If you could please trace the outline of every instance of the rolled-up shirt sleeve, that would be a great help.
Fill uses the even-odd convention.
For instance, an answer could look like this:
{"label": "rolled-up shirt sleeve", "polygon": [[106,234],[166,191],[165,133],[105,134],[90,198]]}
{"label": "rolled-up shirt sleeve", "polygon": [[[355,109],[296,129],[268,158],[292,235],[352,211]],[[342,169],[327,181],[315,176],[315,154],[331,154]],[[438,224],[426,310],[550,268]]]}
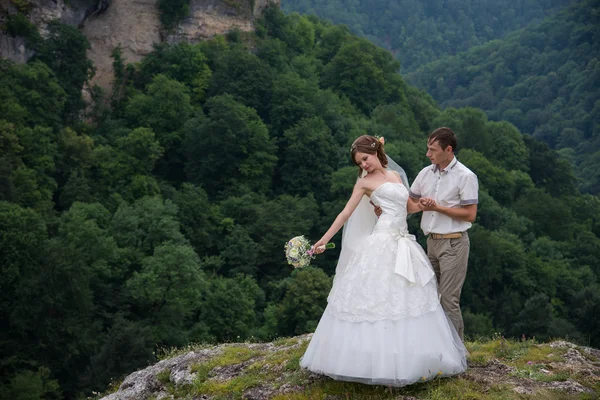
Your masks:
{"label": "rolled-up shirt sleeve", "polygon": [[471,173],[472,174],[467,175],[462,184],[460,190],[460,204],[465,205],[478,204],[478,180],[476,175]]}

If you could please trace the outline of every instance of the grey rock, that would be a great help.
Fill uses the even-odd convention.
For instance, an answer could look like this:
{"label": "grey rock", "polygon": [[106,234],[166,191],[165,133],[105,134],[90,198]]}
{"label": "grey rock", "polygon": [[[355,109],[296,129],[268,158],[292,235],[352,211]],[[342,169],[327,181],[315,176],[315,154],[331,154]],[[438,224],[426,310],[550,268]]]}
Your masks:
{"label": "grey rock", "polygon": [[512,390],[517,393],[520,394],[531,395],[535,394],[535,390],[521,386],[518,386],[512,389]]}
{"label": "grey rock", "polygon": [[255,387],[250,389],[243,394],[242,398],[249,400],[260,400],[267,399],[273,396],[276,392],[278,391],[274,389],[267,386],[261,386]]}
{"label": "grey rock", "polygon": [[152,395],[157,396],[164,392],[163,397],[168,394],[164,390],[163,385],[156,377],[165,370],[171,371],[169,378],[170,381],[177,385],[191,383],[194,376],[191,372],[191,367],[193,364],[200,363],[209,359],[220,353],[220,348],[210,348],[195,352],[191,352],[169,359],[161,361],[143,370],[137,371],[127,376],[119,388],[118,391],[102,398],[102,400],[133,400],[145,398]]}
{"label": "grey rock", "polygon": [[573,348],[570,348],[564,356],[563,356],[567,362],[567,363],[572,364],[588,364],[588,360],[584,357],[582,355],[579,351]]}
{"label": "grey rock", "polygon": [[33,56],[34,52],[26,47],[25,40],[23,37],[12,37],[4,34],[0,31],[0,57],[8,59],[21,64],[26,63],[29,58]]}
{"label": "grey rock", "polygon": [[573,348],[578,347],[574,344],[569,342],[558,340],[560,341],[555,341],[549,344],[550,347],[555,348]]}
{"label": "grey rock", "polygon": [[566,380],[568,381],[562,381],[558,382],[558,381],[546,383],[546,388],[554,390],[561,390],[566,392],[570,394],[585,393],[592,393],[592,390],[571,379]]}

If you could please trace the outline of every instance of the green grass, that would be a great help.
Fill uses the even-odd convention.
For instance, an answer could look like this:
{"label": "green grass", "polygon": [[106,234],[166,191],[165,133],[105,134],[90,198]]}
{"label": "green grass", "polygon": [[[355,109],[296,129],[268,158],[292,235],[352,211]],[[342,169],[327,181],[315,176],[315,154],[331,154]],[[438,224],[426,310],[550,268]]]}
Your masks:
{"label": "green grass", "polygon": [[543,365],[536,364],[522,369],[518,369],[514,372],[510,374],[516,377],[530,379],[541,382],[564,381],[568,380],[571,376],[570,374],[563,372],[554,373],[554,372],[547,373],[540,371],[543,369]]}
{"label": "green grass", "polygon": [[288,347],[299,343],[299,340],[296,338],[281,337],[272,342],[274,346],[281,347]]}
{"label": "green grass", "polygon": [[[215,396],[230,396],[226,398],[240,398],[245,391],[251,388],[265,383],[270,384],[279,376],[286,371],[292,371],[299,370],[299,360],[308,345],[308,341],[293,349],[285,349],[266,355],[258,351],[253,352],[246,348],[230,349],[218,358],[207,363],[196,366],[199,375],[193,385],[192,394],[207,394]],[[245,369],[243,373],[227,381],[223,382],[207,379],[209,372],[216,367],[237,364],[253,358],[259,358]],[[292,375],[290,381],[301,383],[305,374],[301,372]],[[288,346],[296,344],[298,340],[287,339],[278,342],[280,346]]]}
{"label": "green grass", "polygon": [[196,381],[204,382],[208,377],[208,373],[217,367],[220,367],[237,364],[241,363],[255,357],[261,356],[263,353],[257,350],[247,348],[247,347],[238,345],[238,346],[233,345],[224,348],[221,354],[204,363],[196,364],[192,366],[191,371],[198,374],[197,375]]}
{"label": "green grass", "polygon": [[561,361],[563,356],[568,350],[564,348],[552,348],[546,345],[541,345],[534,340],[510,340],[502,338],[494,339],[481,339],[466,343],[467,350],[470,352],[469,361],[474,364],[484,364],[494,359],[498,359],[508,365],[514,366],[518,368],[522,368],[528,365],[538,363],[545,363],[557,361]]}
{"label": "green grass", "polygon": [[166,369],[156,375],[156,379],[164,385],[167,385],[170,381],[170,370]]}
{"label": "green grass", "polygon": [[338,398],[357,399],[397,399],[401,396],[412,396],[422,399],[440,400],[473,399],[498,400],[510,398],[510,389],[501,390],[497,389],[491,390],[483,397],[484,389],[480,384],[461,378],[447,379],[443,378],[434,380],[421,384],[416,384],[406,387],[389,389],[384,386],[376,386],[336,381],[325,378],[316,382],[305,388],[301,388],[298,392],[281,394],[272,399],[277,400],[283,400],[287,399],[296,400],[321,399],[331,396]]}

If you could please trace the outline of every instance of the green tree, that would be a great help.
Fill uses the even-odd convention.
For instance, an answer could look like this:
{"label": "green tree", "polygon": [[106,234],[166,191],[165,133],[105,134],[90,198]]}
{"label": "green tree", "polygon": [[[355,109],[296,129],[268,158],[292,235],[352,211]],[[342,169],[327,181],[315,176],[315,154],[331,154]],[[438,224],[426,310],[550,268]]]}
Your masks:
{"label": "green tree", "polygon": [[59,132],[57,143],[56,172],[56,178],[58,186],[58,200],[57,205],[62,209],[68,209],[73,202],[77,201],[88,202],[92,202],[93,198],[92,193],[92,183],[90,179],[93,160],[94,141],[91,137],[84,133],[79,133],[70,128],[64,128]]}
{"label": "green tree", "polygon": [[471,246],[469,263],[470,272],[467,276],[463,290],[463,303],[473,314],[480,314],[491,313],[493,325],[499,328],[505,328],[512,326],[513,318],[522,308],[524,301],[535,294],[538,287],[530,269],[530,261],[527,256],[524,244],[514,235],[504,232],[488,231],[480,227],[476,227],[469,232]]}
{"label": "green tree", "polygon": [[326,27],[321,33],[320,39],[317,43],[315,51],[315,55],[325,64],[329,63],[337,53],[342,46],[350,37],[350,32],[347,26],[334,25]]}
{"label": "green tree", "polygon": [[486,157],[479,153],[469,149],[460,151],[460,160],[474,172],[476,173],[483,187],[487,189],[492,197],[501,204],[505,205],[509,205],[521,197],[530,189],[534,187],[530,177],[526,173],[519,171],[508,171],[490,162]]}
{"label": "green tree", "polygon": [[40,61],[35,61],[25,65],[17,65],[5,59],[0,59],[0,109],[0,114],[8,121],[19,125],[24,124],[31,126],[39,125],[55,127],[60,125],[65,107],[65,102],[67,98],[67,94],[60,84],[55,75],[47,65]]}
{"label": "green tree", "polygon": [[154,132],[148,128],[137,128],[132,131],[126,136],[118,140],[117,144],[120,150],[130,156],[129,163],[134,164],[129,167],[139,173],[151,173],[157,160],[162,156],[163,150],[156,138]]}
{"label": "green tree", "polygon": [[136,84],[141,89],[148,85],[156,75],[163,74],[169,78],[185,84],[188,88],[191,94],[191,98],[192,102],[202,101],[210,83],[212,73],[209,67],[207,58],[202,51],[200,44],[192,45],[185,42],[169,47],[167,44],[155,44],[153,52],[147,55],[141,62],[136,78]]}
{"label": "green tree", "polygon": [[270,115],[270,120],[273,127],[273,131],[280,135],[286,130],[292,127],[304,118],[309,118],[316,113],[315,105],[315,99],[319,93],[319,89],[316,82],[311,82],[301,78],[297,73],[288,73],[278,76],[274,82],[274,86],[272,98],[273,103]]}
{"label": "green tree", "polygon": [[413,112],[409,106],[402,103],[396,104],[388,104],[379,106],[372,111],[371,119],[374,123],[373,132],[385,137],[387,142],[392,144],[400,140],[407,142],[422,141],[423,137]]}
{"label": "green tree", "polygon": [[487,156],[495,163],[507,170],[519,170],[525,172],[529,172],[529,149],[526,147],[522,136],[515,126],[505,121],[497,122],[491,121],[487,123],[487,130],[493,139],[493,151]]}
{"label": "green tree", "polygon": [[181,188],[174,193],[172,197],[172,202],[178,207],[178,218],[181,224],[181,230],[196,252],[200,256],[213,254],[222,234],[219,223],[221,219],[220,210],[218,205],[211,203],[206,192],[202,187],[193,185],[188,183],[184,183]]}
{"label": "green tree", "polygon": [[530,156],[530,164],[529,166],[531,179],[536,185],[543,188],[553,196],[568,195],[576,191],[575,184],[576,180],[573,172],[573,168],[569,161],[561,157],[554,151],[545,144],[525,135],[524,140],[529,150]]}
{"label": "green tree", "polygon": [[42,400],[40,399],[56,400],[63,399],[59,384],[56,380],[51,378],[51,371],[47,368],[41,367],[36,371],[28,370],[21,372],[13,377],[6,386],[0,387],[0,397],[18,400]]}
{"label": "green tree", "polygon": [[331,61],[324,68],[322,79],[322,85],[346,96],[361,110],[367,115],[378,105],[399,100],[403,97],[401,90],[404,85],[401,77],[396,73],[399,68],[399,63],[392,58],[390,54],[376,47],[365,40],[359,39],[343,44]]}
{"label": "green tree", "polygon": [[181,172],[183,161],[180,151],[183,136],[182,129],[184,125],[193,113],[189,91],[185,85],[160,74],[155,76],[147,88],[147,93],[134,96],[126,107],[125,115],[131,127],[147,127],[153,130],[160,145],[164,150],[164,156],[157,167],[162,176],[179,180],[183,179]]}
{"label": "green tree", "polygon": [[257,43],[257,56],[272,68],[277,71],[284,71],[288,68],[289,56],[289,51],[287,48],[287,44],[281,40],[276,38],[265,38]]}
{"label": "green tree", "polygon": [[460,109],[450,108],[445,110],[432,122],[432,126],[438,127],[443,126],[449,127],[456,133],[458,144],[456,151],[465,148],[473,149],[488,156],[493,155],[493,151],[494,139],[491,132],[487,127],[488,121],[487,117],[483,111],[469,107]]}
{"label": "green tree", "polygon": [[7,323],[12,312],[12,306],[16,299],[19,282],[27,273],[29,269],[36,269],[41,261],[41,253],[46,245],[47,237],[46,226],[40,216],[32,210],[0,200],[0,259],[1,263],[0,284],[2,319],[3,323]]}
{"label": "green tree", "polygon": [[338,151],[330,130],[322,119],[317,117],[303,120],[299,124],[285,132],[282,149],[283,157],[279,171],[282,181],[281,192],[297,195],[309,192],[314,193],[319,199],[323,199],[329,191],[329,176],[337,166],[340,158]]}
{"label": "green tree", "polygon": [[115,376],[121,376],[148,365],[148,362],[155,361],[153,337],[148,326],[144,326],[140,322],[127,319],[122,313],[118,313],[113,316],[113,322],[103,335],[102,345],[91,358],[89,366],[82,378],[88,388],[95,391],[103,391]]}
{"label": "green tree", "polygon": [[543,294],[538,294],[528,299],[525,303],[523,309],[518,315],[512,329],[514,336],[525,335],[528,337],[534,337],[538,340],[545,341],[552,338],[569,336],[573,337],[576,332],[574,327],[568,322],[554,316],[554,312],[553,307],[547,295]]}
{"label": "green tree", "polygon": [[315,27],[311,21],[305,16],[301,16],[298,14],[292,14],[286,18],[286,23],[283,29],[283,36],[290,50],[295,53],[303,54],[307,54],[311,53],[315,42]]}
{"label": "green tree", "polygon": [[158,0],[158,7],[160,11],[160,18],[161,22],[166,29],[173,29],[179,21],[183,19],[189,15],[189,4],[190,0]]}
{"label": "green tree", "polygon": [[206,103],[207,117],[201,123],[189,123],[185,128],[187,157],[186,174],[193,183],[202,183],[210,195],[231,191],[243,192],[249,190],[264,192],[269,189],[272,173],[276,161],[275,146],[269,136],[268,130],[255,111],[238,102],[230,94],[210,98]]}
{"label": "green tree", "polygon": [[600,324],[598,320],[595,316],[600,312],[600,305],[599,286],[597,283],[588,285],[577,294],[575,300],[578,305],[574,311],[577,317],[578,328],[587,335],[591,346],[598,346],[600,342],[598,339],[600,331]]}
{"label": "green tree", "polygon": [[8,201],[12,201],[15,195],[14,180],[14,170],[23,163],[20,157],[23,147],[19,142],[19,138],[16,134],[14,125],[4,120],[0,120],[0,200]]}
{"label": "green tree", "polygon": [[292,196],[285,194],[270,200],[253,194],[248,194],[241,197],[230,197],[221,203],[222,214],[230,218],[247,229],[251,239],[258,245],[258,259],[261,273],[267,275],[269,279],[275,279],[287,276],[288,271],[282,247],[286,240],[295,236],[310,233],[318,220],[318,205],[313,196],[304,197]]}
{"label": "green tree", "polygon": [[223,242],[220,247],[222,248],[219,254],[225,262],[225,268],[219,272],[232,276],[239,274],[255,277],[258,273],[259,255],[258,245],[250,236],[246,228],[239,225],[235,225],[227,227],[224,235]]}
{"label": "green tree", "polygon": [[535,188],[527,192],[527,194],[520,198],[515,205],[515,210],[520,214],[535,222],[534,223],[533,229],[537,236],[546,235],[555,240],[567,240],[573,237],[573,229],[571,212],[568,206],[559,199],[552,197],[543,190]]}
{"label": "green tree", "polygon": [[155,249],[166,242],[170,242],[175,245],[183,245],[187,243],[180,230],[180,226],[177,216],[178,208],[171,200],[164,200],[157,196],[141,198],[130,205],[123,201],[114,214],[111,224],[110,232],[117,242],[119,247],[127,249],[134,261],[140,262],[146,256],[150,256],[155,253]]}
{"label": "green tree", "polygon": [[192,316],[202,294],[206,289],[206,282],[200,269],[199,258],[190,246],[166,242],[159,245],[154,249],[152,256],[146,257],[141,261],[141,270],[137,271],[127,280],[126,285],[133,302],[139,309],[138,313],[151,328],[153,338],[155,342],[173,345],[182,345],[186,343],[185,327],[187,319]]}
{"label": "green tree", "polygon": [[326,304],[326,299],[332,284],[331,279],[322,270],[310,267],[306,267],[301,270],[294,271],[290,277],[280,283],[282,298],[271,304],[275,307],[275,315],[277,319],[276,328],[276,332],[270,332],[271,334],[280,336],[295,335],[314,331],[325,308]]}
{"label": "green tree", "polygon": [[228,94],[232,96],[241,103],[256,110],[263,119],[267,120],[272,100],[271,98],[273,85],[273,74],[268,65],[255,55],[248,52],[244,49],[240,48],[234,48],[220,55],[217,59],[211,84],[207,94],[210,97],[224,94]]}
{"label": "green tree", "polygon": [[517,215],[515,211],[509,208],[502,207],[485,189],[480,189],[479,194],[479,202],[476,222],[483,227],[491,231],[497,231],[502,230],[513,234],[525,239],[530,239],[532,235],[533,222],[525,217]]}
{"label": "green tree", "polygon": [[47,28],[48,33],[45,39],[36,50],[36,54],[33,59],[42,61],[52,69],[66,94],[64,121],[72,122],[79,118],[79,113],[86,107],[81,94],[83,87],[94,74],[94,68],[92,62],[87,58],[86,53],[90,48],[88,40],[76,27],[64,24],[55,20],[48,23]]}
{"label": "green tree", "polygon": [[264,293],[252,278],[240,274],[232,278],[215,278],[210,280],[208,290],[203,293],[198,319],[208,327],[210,336],[217,340],[243,340],[248,337],[254,332],[259,316],[257,311],[264,303]]}

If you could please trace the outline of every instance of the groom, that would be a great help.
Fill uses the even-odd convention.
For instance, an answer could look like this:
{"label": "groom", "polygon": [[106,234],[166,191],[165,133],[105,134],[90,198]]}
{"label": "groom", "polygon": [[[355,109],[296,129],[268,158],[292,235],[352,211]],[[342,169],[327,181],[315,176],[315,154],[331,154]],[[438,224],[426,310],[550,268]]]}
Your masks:
{"label": "groom", "polygon": [[[435,130],[429,135],[426,154],[433,164],[421,170],[410,188],[410,201],[418,205],[423,212],[421,228],[427,236],[427,253],[435,271],[439,286],[440,301],[443,308],[455,327],[459,335],[463,340],[464,326],[459,301],[466,275],[470,244],[467,231],[476,218],[478,198],[478,181],[476,175],[456,159],[454,153],[457,147],[457,138],[450,128],[442,127]],[[376,209],[377,215],[381,213],[381,209]]]}

